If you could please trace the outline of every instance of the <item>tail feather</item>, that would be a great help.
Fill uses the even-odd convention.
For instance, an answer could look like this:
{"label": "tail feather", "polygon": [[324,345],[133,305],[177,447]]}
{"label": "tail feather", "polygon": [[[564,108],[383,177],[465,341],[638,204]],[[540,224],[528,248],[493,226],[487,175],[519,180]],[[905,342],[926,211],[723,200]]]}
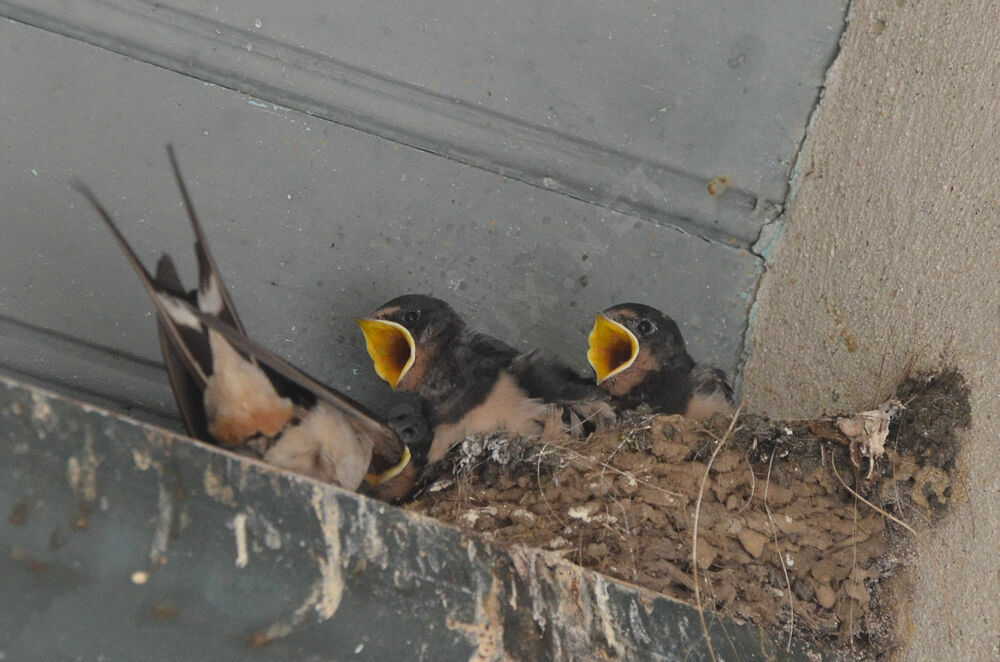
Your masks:
{"label": "tail feather", "polygon": [[157,309],[161,328],[185,368],[197,381],[199,388],[203,388],[208,379],[206,374],[188,348],[180,330],[179,325],[191,326],[191,321],[186,304],[183,299],[160,287],[138,257],[95,194],[79,180],[74,180],[73,187],[87,198],[104,222],[123,251]]}
{"label": "tail feather", "polygon": [[203,312],[214,315],[224,322],[231,325],[242,335],[246,335],[245,329],[224,285],[216,263],[209,249],[205,235],[186,185],[182,177],[177,159],[172,145],[168,145],[167,150],[172,169],[186,209],[196,240],[194,247],[197,257],[199,272],[198,297],[198,306]]}

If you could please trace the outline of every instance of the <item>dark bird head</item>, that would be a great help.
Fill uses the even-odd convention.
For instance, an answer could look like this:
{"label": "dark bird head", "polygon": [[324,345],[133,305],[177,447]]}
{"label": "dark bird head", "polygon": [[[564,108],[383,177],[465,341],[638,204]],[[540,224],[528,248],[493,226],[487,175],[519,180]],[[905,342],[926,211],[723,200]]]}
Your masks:
{"label": "dark bird head", "polygon": [[680,331],[673,319],[654,308],[642,304],[627,303],[614,306],[598,314],[589,338],[588,360],[595,371],[597,383],[605,390],[615,396],[626,394],[636,385],[643,381],[649,373],[667,370],[690,371],[694,363],[687,351]]}
{"label": "dark bird head", "polygon": [[372,359],[376,373],[393,388],[414,392],[420,384],[428,362],[438,349],[457,337],[464,328],[464,322],[446,302],[426,295],[410,294],[395,298],[378,308],[370,318],[357,320],[365,337],[368,352]]}

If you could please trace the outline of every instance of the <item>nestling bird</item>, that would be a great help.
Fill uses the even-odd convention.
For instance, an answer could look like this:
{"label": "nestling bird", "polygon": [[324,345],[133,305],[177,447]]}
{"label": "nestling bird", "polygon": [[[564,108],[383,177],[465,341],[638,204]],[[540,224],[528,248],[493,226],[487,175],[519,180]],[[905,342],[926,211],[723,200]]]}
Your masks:
{"label": "nestling bird", "polygon": [[436,462],[456,443],[471,435],[504,430],[520,436],[535,436],[563,430],[578,437],[596,425],[614,421],[614,413],[606,396],[589,381],[564,364],[536,352],[520,353],[502,341],[469,328],[446,302],[429,296],[410,294],[393,299],[382,306],[369,318],[359,320],[376,373],[393,388],[416,393],[424,399],[433,436],[427,456],[428,463]]}
{"label": "nestling bird", "polygon": [[161,256],[154,278],[146,269],[95,195],[83,184],[75,181],[73,186],[87,198],[105,222],[141,280],[156,309],[161,348],[178,407],[189,433],[197,439],[244,451],[255,451],[265,462],[354,491],[367,479],[375,496],[392,500],[406,495],[419,473],[410,461],[409,449],[394,431],[357,402],[315,380],[271,352],[250,340],[226,291],[184,183],[172,147],[167,146],[171,164],[194,232],[199,275],[198,289],[185,293],[170,255]]}
{"label": "nestling bird", "polygon": [[589,340],[588,360],[595,371],[598,386],[613,397],[617,405],[629,409],[645,404],[658,413],[681,414],[693,418],[708,418],[713,412],[731,412],[733,392],[724,372],[716,368],[695,362],[687,352],[684,340],[675,321],[657,309],[642,304],[624,303],[609,308],[597,315]]}

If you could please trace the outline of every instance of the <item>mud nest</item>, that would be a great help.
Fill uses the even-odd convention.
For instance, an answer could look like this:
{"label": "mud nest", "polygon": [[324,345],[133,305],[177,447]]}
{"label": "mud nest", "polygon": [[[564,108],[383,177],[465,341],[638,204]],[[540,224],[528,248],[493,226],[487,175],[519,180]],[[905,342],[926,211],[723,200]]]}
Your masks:
{"label": "mud nest", "polygon": [[702,607],[762,626],[781,638],[793,634],[818,645],[851,652],[859,659],[880,659],[903,643],[897,607],[909,598],[918,539],[964,494],[955,464],[958,445],[956,430],[970,425],[968,390],[962,376],[951,370],[905,380],[895,394],[903,406],[892,418],[883,456],[870,461],[839,431],[835,419],[783,422],[755,416],[717,417],[703,424],[677,416],[630,414],[617,429],[597,434],[584,442],[557,441],[545,443],[495,435],[467,440],[429,471],[425,486],[408,507],[504,543],[517,543],[552,551],[581,566],[695,604],[695,556]]}

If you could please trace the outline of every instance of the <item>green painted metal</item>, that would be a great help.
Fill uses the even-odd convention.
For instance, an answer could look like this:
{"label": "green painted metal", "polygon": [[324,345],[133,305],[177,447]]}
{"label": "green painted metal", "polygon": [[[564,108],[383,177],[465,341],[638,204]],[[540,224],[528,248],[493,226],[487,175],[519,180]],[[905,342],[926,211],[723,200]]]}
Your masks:
{"label": "green painted metal", "polygon": [[[602,577],[543,551],[526,548],[503,549],[481,538],[361,496],[280,471],[220,449],[10,380],[0,378],[0,652],[5,660],[451,660],[628,660],[693,661],[710,659],[698,615],[693,607]],[[835,660],[794,641],[791,654],[759,629],[707,614],[712,640],[719,660]]]}

